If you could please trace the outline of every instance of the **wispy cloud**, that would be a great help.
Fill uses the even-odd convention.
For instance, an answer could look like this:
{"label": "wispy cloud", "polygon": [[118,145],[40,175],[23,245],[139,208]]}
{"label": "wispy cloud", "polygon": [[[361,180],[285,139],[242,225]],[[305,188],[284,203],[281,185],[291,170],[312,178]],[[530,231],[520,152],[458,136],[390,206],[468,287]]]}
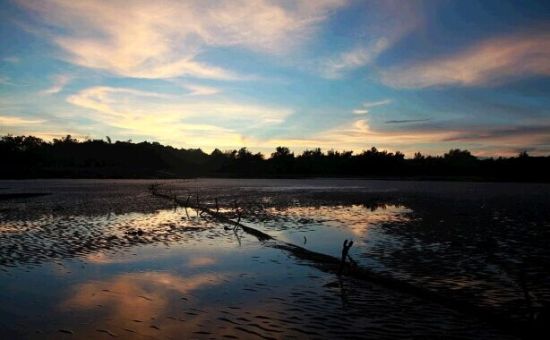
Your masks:
{"label": "wispy cloud", "polygon": [[366,148],[373,146],[385,147],[391,149],[395,149],[400,147],[404,147],[408,149],[407,145],[411,144],[426,143],[444,139],[449,137],[451,133],[448,131],[409,131],[405,130],[395,131],[382,131],[372,128],[367,119],[360,119],[351,123],[345,124],[341,126],[325,132],[319,135],[318,138],[346,143],[353,147],[357,150],[357,146],[361,146],[361,148]]}
{"label": "wispy cloud", "polygon": [[0,76],[0,84],[4,84],[5,85],[10,83],[9,80],[9,78],[5,76]]}
{"label": "wispy cloud", "polygon": [[9,76],[0,75],[0,85],[10,86],[19,87],[26,87],[31,85],[26,83],[21,83],[12,81],[12,78],[8,77]]}
{"label": "wispy cloud", "polygon": [[146,99],[153,104],[152,98],[156,98],[167,99],[171,96],[154,92],[142,91],[134,89],[109,87],[105,86],[99,86],[82,90],[77,93],[67,97],[67,102],[77,106],[114,116],[123,116],[124,114],[132,112],[133,108],[137,112],[144,112],[143,108],[150,107],[150,103],[142,102],[140,104],[145,105],[141,109],[137,104],[135,108],[127,106],[127,103],[135,102],[136,99]]}
{"label": "wispy cloud", "polygon": [[[330,149],[337,145],[339,150],[349,150],[360,152],[373,146],[390,151],[400,151],[409,156],[420,150],[433,154],[441,154],[458,145],[467,146],[475,155],[482,156],[514,155],[528,147],[535,154],[547,154],[550,150],[550,125],[547,121],[537,125],[491,127],[483,126],[456,126],[452,124],[418,125],[414,124],[401,126],[397,129],[390,130],[372,127],[367,119],[358,119],[318,133],[297,138],[269,139],[258,144],[267,149],[282,145],[291,146],[295,149],[300,150],[316,147]],[[396,121],[397,124],[414,121]]]}
{"label": "wispy cloud", "polygon": [[359,46],[349,51],[347,51],[333,58],[328,59],[322,63],[321,70],[323,76],[330,79],[334,79],[342,77],[345,72],[367,65],[374,61],[378,55],[382,52],[390,45],[386,38],[379,38],[371,44],[364,46]]}
{"label": "wispy cloud", "polygon": [[430,121],[432,119],[427,118],[425,119],[412,119],[394,120],[390,120],[384,122],[387,124],[404,124],[413,123]]}
{"label": "wispy cloud", "polygon": [[367,119],[358,119],[324,131],[319,132],[310,136],[306,136],[298,138],[272,139],[263,142],[262,147],[272,147],[283,145],[289,145],[296,149],[306,149],[316,147],[320,147],[325,149],[331,149],[338,145],[338,150],[350,150],[357,152],[368,149],[373,146],[391,151],[401,151],[406,154],[411,155],[418,150],[419,145],[423,145],[442,140],[451,136],[453,132],[447,131],[383,131],[372,128]]}
{"label": "wispy cloud", "polygon": [[459,142],[477,142],[488,141],[495,144],[499,143],[502,144],[513,145],[519,147],[527,142],[528,144],[535,145],[539,144],[550,146],[550,124],[542,124],[538,125],[509,126],[484,129],[471,129],[460,131],[445,139],[445,141]]}
{"label": "wispy cloud", "polygon": [[40,15],[44,28],[55,27],[56,31],[50,31],[50,38],[65,52],[67,60],[82,66],[106,70],[122,76],[147,78],[169,78],[181,76],[222,79],[235,79],[241,76],[226,69],[205,63],[198,60],[205,48],[213,46],[239,46],[262,53],[282,53],[298,45],[314,33],[318,25],[329,15],[330,11],[344,4],[344,0],[324,0],[313,3],[304,0],[285,3],[264,0],[220,2],[188,1],[164,1],[160,2],[142,1],[123,2],[113,1],[32,0],[28,1],[19,0],[21,5]]}
{"label": "wispy cloud", "polygon": [[10,57],[6,57],[2,59],[5,62],[15,64],[20,62],[20,58],[15,56],[8,56]]}
{"label": "wispy cloud", "polygon": [[363,103],[361,108],[356,109],[352,111],[355,114],[361,115],[368,114],[370,109],[375,107],[387,105],[393,102],[389,99],[385,99],[383,100],[369,102],[365,102]]}
{"label": "wispy cloud", "polygon": [[40,94],[45,95],[49,95],[58,93],[63,90],[64,87],[71,81],[72,77],[68,75],[63,74],[61,75],[57,75],[54,77],[52,85],[47,89],[40,91]]}
{"label": "wispy cloud", "polygon": [[217,94],[221,92],[220,89],[213,87],[200,85],[192,84],[182,84],[183,88],[189,91],[188,95],[193,96],[204,96]]}
{"label": "wispy cloud", "polygon": [[382,100],[369,102],[365,102],[363,103],[363,107],[370,108],[387,105],[391,103],[392,102],[391,99],[386,99]]}
{"label": "wispy cloud", "polygon": [[39,124],[44,122],[44,120],[36,119],[30,119],[14,116],[8,116],[0,115],[0,125],[9,126],[21,126],[28,125]]}
{"label": "wispy cloud", "polygon": [[100,87],[93,87],[81,91],[67,98],[69,103],[86,110],[86,117],[106,126],[118,129],[124,133],[141,136],[146,136],[178,146],[211,147],[234,147],[241,146],[245,143],[246,135],[250,130],[265,127],[282,123],[286,117],[292,113],[290,109],[249,104],[220,99],[216,102],[200,100],[194,96],[184,97],[124,88]]}
{"label": "wispy cloud", "polygon": [[499,84],[516,79],[535,75],[550,76],[550,33],[531,33],[519,35],[489,39],[481,42],[465,50],[449,56],[445,56],[422,62],[398,66],[382,72],[382,82],[390,86],[400,88],[422,88],[434,86],[454,85],[465,86],[481,86]]}
{"label": "wispy cloud", "polygon": [[335,79],[343,77],[347,73],[368,65],[374,64],[379,56],[409,33],[418,27],[423,21],[423,10],[424,6],[421,2],[409,1],[387,0],[379,1],[375,0],[367,2],[359,2],[360,9],[363,14],[363,24],[356,28],[355,34],[361,37],[360,42],[349,50],[341,52],[335,55],[321,61],[319,68],[321,76],[330,79]]}

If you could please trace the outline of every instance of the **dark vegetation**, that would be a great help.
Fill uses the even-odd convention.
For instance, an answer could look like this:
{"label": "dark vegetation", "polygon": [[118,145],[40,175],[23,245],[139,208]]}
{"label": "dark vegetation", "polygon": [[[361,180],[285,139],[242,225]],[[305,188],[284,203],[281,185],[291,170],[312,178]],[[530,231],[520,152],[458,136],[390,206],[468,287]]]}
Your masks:
{"label": "dark vegetation", "polygon": [[93,140],[78,141],[70,136],[48,142],[34,136],[15,136],[8,135],[0,138],[0,155],[2,162],[0,169],[0,178],[167,178],[205,176],[220,177],[312,177],[316,176],[337,177],[393,177],[423,179],[458,179],[524,181],[550,181],[550,156],[533,157],[524,152],[515,157],[478,159],[467,150],[453,149],[441,156],[425,156],[417,152],[413,158],[407,158],[400,152],[379,151],[374,147],[359,154],[353,154],[351,150],[342,152],[331,150],[325,153],[318,148],[296,155],[285,147],[279,147],[267,158],[259,153],[252,153],[245,148],[223,152],[217,149],[208,154],[199,149],[179,149],[154,142],[133,143],[129,141]]}

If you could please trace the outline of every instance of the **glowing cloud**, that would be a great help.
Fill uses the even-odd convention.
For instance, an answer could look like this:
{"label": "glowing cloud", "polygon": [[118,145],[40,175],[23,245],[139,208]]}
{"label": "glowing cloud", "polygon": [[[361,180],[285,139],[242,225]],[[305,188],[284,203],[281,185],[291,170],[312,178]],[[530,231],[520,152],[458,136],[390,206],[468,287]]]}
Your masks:
{"label": "glowing cloud", "polygon": [[[479,5],[468,2],[380,0],[358,1],[336,0],[78,0],[12,0],[0,4],[6,19],[0,23],[2,31],[12,32],[19,42],[13,45],[8,35],[0,61],[0,132],[49,138],[70,135],[135,141],[152,140],[182,148],[229,149],[244,147],[269,155],[277,145],[286,145],[296,151],[314,147],[359,150],[372,147],[407,152],[439,153],[458,147],[486,153],[523,148],[539,152],[550,149],[547,139],[548,96],[545,90],[550,80],[550,37],[547,15],[536,1],[504,6],[491,2],[478,12]],[[509,83],[505,89],[490,87],[521,79],[530,81]],[[468,91],[458,87],[486,86]],[[518,32],[507,36],[503,32]]]}
{"label": "glowing cloud", "polygon": [[324,62],[322,73],[323,76],[330,79],[339,78],[346,72],[363,66],[369,64],[374,61],[379,54],[389,47],[389,41],[385,38],[380,38],[373,43],[367,46],[359,46],[352,50],[345,52],[334,58],[332,58]]}
{"label": "glowing cloud", "polygon": [[332,149],[337,145],[339,150],[350,150],[356,152],[360,152],[373,146],[379,147],[391,151],[400,151],[412,155],[417,149],[419,144],[425,144],[445,140],[453,135],[453,131],[385,131],[373,129],[365,118],[346,123],[331,129],[323,131],[306,138],[294,138],[269,140],[264,143],[264,146],[273,148],[281,145],[291,145],[295,148],[304,149],[316,147],[320,147],[326,149]]}
{"label": "glowing cloud", "polygon": [[330,149],[337,145],[341,149],[350,150],[360,152],[373,146],[391,151],[401,151],[411,157],[420,145],[440,154],[447,151],[459,142],[468,144],[475,155],[485,156],[499,154],[508,156],[515,155],[527,145],[535,145],[539,151],[546,152],[550,149],[550,126],[547,122],[534,126],[489,128],[481,126],[472,127],[468,126],[459,127],[445,126],[434,127],[426,126],[413,126],[402,129],[386,130],[372,128],[366,119],[359,119],[320,133],[308,138],[267,141],[265,146],[291,145],[305,149],[315,147]]}
{"label": "glowing cloud", "polygon": [[11,126],[17,126],[33,124],[39,124],[43,122],[44,122],[44,120],[34,119],[28,119],[19,117],[11,116],[4,116],[0,115],[0,125]]}
{"label": "glowing cloud", "polygon": [[364,102],[362,107],[369,108],[386,105],[390,104],[392,101],[389,99],[385,99],[383,100],[368,102]]}
{"label": "glowing cloud", "polygon": [[106,70],[117,75],[145,78],[168,78],[182,76],[222,79],[236,79],[240,76],[223,68],[210,65],[196,60],[205,46],[241,46],[258,52],[281,53],[299,45],[315,31],[318,23],[324,20],[331,10],[342,5],[344,1],[338,0],[310,1],[298,1],[284,4],[265,0],[224,2],[184,1],[140,1],[124,2],[112,1],[33,0],[19,1],[21,5],[39,14],[45,28],[58,28],[47,35],[66,52],[66,59],[81,66]]}
{"label": "glowing cloud", "polygon": [[189,91],[188,95],[195,96],[204,96],[217,94],[221,92],[220,90],[214,87],[205,86],[192,84],[185,84],[181,86],[183,87],[183,88]]}
{"label": "glowing cloud", "polygon": [[451,85],[471,86],[499,84],[512,80],[529,76],[538,75],[550,76],[550,34],[544,33],[536,35],[520,35],[486,40],[466,50],[454,55],[442,57],[424,62],[401,66],[382,72],[382,82],[388,85],[399,88],[422,88],[434,86]]}
{"label": "glowing cloud", "polygon": [[361,108],[356,109],[352,111],[355,114],[361,115],[369,113],[369,109],[375,107],[387,105],[393,102],[389,99],[385,99],[383,100],[375,101],[371,102],[367,102],[363,103]]}
{"label": "glowing cloud", "polygon": [[[209,101],[186,100],[176,96],[124,88],[102,87],[93,87],[81,91],[67,98],[67,102],[87,110],[88,117],[102,124],[120,129],[136,135],[153,137],[157,140],[170,143],[177,146],[181,145],[210,148],[217,147],[233,147],[244,146],[245,140],[243,133],[250,129],[281,123],[292,111],[288,109],[276,108],[238,103],[221,99],[215,102]],[[205,123],[194,122],[199,119]]]}
{"label": "glowing cloud", "polygon": [[52,83],[51,87],[40,92],[40,94],[45,95],[49,95],[58,93],[63,90],[64,87],[69,83],[72,78],[68,75],[58,75],[54,77],[53,85]]}

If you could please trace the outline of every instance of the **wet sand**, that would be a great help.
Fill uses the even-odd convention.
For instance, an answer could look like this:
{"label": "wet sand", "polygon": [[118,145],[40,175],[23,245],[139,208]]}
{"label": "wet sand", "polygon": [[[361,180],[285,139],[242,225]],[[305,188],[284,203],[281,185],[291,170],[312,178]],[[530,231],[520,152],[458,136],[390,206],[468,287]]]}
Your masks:
{"label": "wet sand", "polygon": [[[425,183],[341,180],[203,180],[177,181],[1,181],[2,194],[42,192],[51,195],[8,199],[0,201],[0,332],[11,338],[113,338],[178,338],[185,334],[192,338],[408,338],[412,337],[497,338],[512,337],[507,331],[464,313],[379,285],[324,272],[282,250],[265,247],[253,237],[165,200],[153,197],[147,187],[155,183],[184,199],[198,193],[200,203],[214,208],[215,197],[222,213],[275,237],[315,251],[338,256],[343,239],[353,238],[356,244],[349,254],[363,266],[414,284],[418,284],[520,319],[549,301],[547,268],[548,212],[542,207],[549,202],[548,186],[526,185],[448,183],[429,185]],[[527,277],[531,307],[527,306],[518,276]]]}

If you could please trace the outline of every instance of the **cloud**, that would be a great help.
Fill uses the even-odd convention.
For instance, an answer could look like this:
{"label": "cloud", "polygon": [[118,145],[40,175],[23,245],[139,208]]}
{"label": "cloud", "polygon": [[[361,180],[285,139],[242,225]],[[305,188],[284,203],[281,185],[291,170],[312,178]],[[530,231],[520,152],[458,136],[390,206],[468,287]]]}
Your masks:
{"label": "cloud", "polygon": [[247,140],[243,135],[257,129],[282,123],[293,111],[283,108],[271,107],[231,101],[220,98],[215,102],[211,100],[206,101],[195,98],[197,96],[184,97],[124,88],[102,87],[93,87],[81,91],[67,98],[67,102],[84,109],[86,118],[109,127],[119,129],[121,134],[125,134],[151,137],[162,142],[178,146],[187,146],[211,148],[218,147],[231,147],[244,146]]}
{"label": "cloud", "polygon": [[390,104],[392,101],[389,99],[385,99],[383,100],[376,101],[370,102],[365,102],[361,105],[366,108],[369,108],[386,105]]}
{"label": "cloud", "polygon": [[317,136],[330,140],[342,141],[351,145],[363,145],[363,147],[371,145],[386,145],[391,148],[400,145],[404,146],[411,143],[424,143],[430,141],[446,138],[451,134],[447,131],[381,131],[374,129],[370,126],[369,121],[365,119],[361,119],[355,121],[325,132]]}
{"label": "cloud", "polygon": [[15,56],[9,56],[11,57],[6,57],[2,59],[5,62],[15,64],[20,62],[20,58],[19,58]]}
{"label": "cloud", "polygon": [[0,125],[9,126],[21,126],[28,125],[39,124],[44,122],[44,120],[34,119],[28,119],[19,117],[11,116],[6,116],[0,115]]}
{"label": "cloud", "polygon": [[363,103],[361,108],[356,109],[352,111],[355,114],[361,115],[370,113],[368,109],[375,107],[391,104],[389,103],[393,102],[389,99],[385,99],[383,100],[376,101],[370,102],[365,102]]}
{"label": "cloud", "polygon": [[[99,86],[85,89],[71,96],[67,97],[67,102],[85,108],[100,112],[103,114],[113,116],[123,116],[132,112],[140,112],[144,111],[138,107],[135,108],[126,106],[128,102],[136,102],[136,99],[146,99],[152,103],[154,98],[167,99],[171,97],[169,95],[126,88],[119,88],[103,86]],[[146,102],[141,104],[148,105]]]}
{"label": "cloud", "polygon": [[[373,146],[392,151],[400,150],[410,155],[417,151],[420,145],[441,141],[452,136],[452,131],[383,131],[371,128],[368,119],[358,119],[327,130],[319,132],[309,137],[278,139],[269,140],[264,143],[264,147],[268,146],[273,147],[283,145],[290,145],[294,148],[303,149],[318,147],[326,149],[333,149],[336,145],[339,150],[351,150],[355,152],[360,152]],[[440,144],[439,147],[445,147]]]}
{"label": "cloud", "polygon": [[5,85],[15,85],[15,84],[11,82],[9,77],[5,76],[1,76],[0,74],[0,84]]}
{"label": "cloud", "polygon": [[284,138],[279,138],[261,141],[259,145],[265,149],[283,145],[291,146],[296,151],[318,147],[325,149],[351,150],[355,152],[360,152],[373,146],[377,148],[394,152],[398,150],[410,156],[419,151],[431,154],[442,154],[452,148],[460,147],[468,149],[478,156],[515,156],[519,151],[529,148],[533,154],[546,155],[550,152],[550,124],[543,122],[536,124],[517,126],[506,126],[496,127],[475,125],[475,126],[459,125],[441,122],[434,124],[403,125],[393,129],[373,128],[367,119],[358,119],[309,136],[296,138],[292,137]]}
{"label": "cloud", "polygon": [[190,84],[183,84],[182,87],[187,90],[189,91],[188,95],[193,96],[204,96],[217,94],[221,92],[218,88],[200,85]]}
{"label": "cloud", "polygon": [[379,54],[389,47],[388,39],[384,38],[379,38],[374,42],[366,46],[359,46],[349,51],[347,51],[335,57],[329,59],[323,62],[322,69],[321,71],[323,76],[330,79],[336,79],[342,77],[345,72],[359,68],[374,61]]}
{"label": "cloud", "polygon": [[495,144],[499,143],[502,144],[513,145],[519,148],[523,145],[538,145],[536,144],[550,146],[550,125],[546,124],[541,124],[539,125],[529,125],[509,127],[509,126],[485,129],[469,129],[460,131],[445,139],[445,141],[460,142],[483,142],[483,141]]}
{"label": "cloud", "polygon": [[300,45],[315,32],[319,24],[335,9],[345,4],[344,0],[336,0],[279,2],[263,0],[222,2],[218,1],[152,1],[138,0],[130,2],[109,1],[35,0],[25,1],[19,0],[20,5],[39,15],[43,29],[49,29],[48,37],[65,52],[64,58],[73,63],[86,67],[106,70],[114,74],[130,77],[149,78],[171,78],[181,76],[221,79],[236,79],[241,76],[228,70],[197,60],[207,47],[228,46],[238,46],[262,53],[283,53]]}
{"label": "cloud", "polygon": [[550,124],[542,122],[536,125],[507,126],[490,128],[476,127],[468,127],[455,132],[441,142],[450,143],[456,145],[457,143],[471,145],[471,149],[475,155],[483,157],[488,156],[514,156],[523,151],[529,151],[531,154],[547,156],[550,152]]}
{"label": "cloud", "polygon": [[68,75],[58,75],[54,77],[54,79],[53,84],[49,88],[39,92],[41,93],[39,94],[45,95],[49,95],[58,93],[71,81],[72,77]]}
{"label": "cloud", "polygon": [[423,88],[435,86],[455,85],[462,86],[485,86],[496,85],[517,79],[532,76],[550,76],[550,33],[531,33],[505,37],[493,38],[481,42],[465,50],[452,55],[445,56],[426,61],[394,67],[381,73],[381,79],[384,84],[398,88]]}
{"label": "cloud", "polygon": [[12,81],[10,77],[6,76],[0,75],[0,85],[10,86],[19,87],[25,87],[30,86],[30,84],[22,83],[16,83]]}
{"label": "cloud", "polygon": [[420,2],[391,0],[360,2],[356,11],[362,14],[361,24],[354,28],[354,35],[358,36],[361,42],[348,50],[322,60],[319,67],[320,76],[330,79],[336,79],[341,78],[347,73],[368,65],[374,64],[379,56],[424,22],[423,13],[424,5]]}
{"label": "cloud", "polygon": [[402,124],[413,123],[430,121],[432,119],[426,118],[428,119],[413,119],[395,120],[389,120],[384,122],[384,123],[389,124]]}
{"label": "cloud", "polygon": [[67,98],[68,103],[90,109],[115,117],[125,117],[133,115],[156,117],[160,119],[170,119],[175,118],[179,119],[196,117],[203,118],[213,118],[217,121],[234,121],[240,123],[245,121],[252,125],[263,124],[277,124],[283,122],[286,117],[292,113],[290,109],[240,103],[219,98],[216,102],[208,100],[183,99],[179,96],[131,89],[99,86],[85,89]]}

